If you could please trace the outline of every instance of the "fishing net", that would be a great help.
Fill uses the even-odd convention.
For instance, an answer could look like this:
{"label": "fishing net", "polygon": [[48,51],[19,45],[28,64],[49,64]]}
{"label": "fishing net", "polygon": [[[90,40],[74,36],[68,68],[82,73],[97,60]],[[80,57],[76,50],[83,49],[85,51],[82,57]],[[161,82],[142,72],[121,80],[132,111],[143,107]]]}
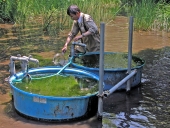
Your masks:
{"label": "fishing net", "polygon": [[56,53],[58,54],[54,55],[53,60],[54,65],[59,66],[64,66],[64,65],[66,61],[64,55],[64,53]]}

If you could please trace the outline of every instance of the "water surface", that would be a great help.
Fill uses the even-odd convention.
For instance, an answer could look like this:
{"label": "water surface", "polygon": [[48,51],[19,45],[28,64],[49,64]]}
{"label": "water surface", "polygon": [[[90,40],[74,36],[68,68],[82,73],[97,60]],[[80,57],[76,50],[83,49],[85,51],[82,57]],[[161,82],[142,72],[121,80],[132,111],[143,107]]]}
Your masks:
{"label": "water surface", "polygon": [[[63,43],[68,32],[63,32],[62,37],[51,37],[47,36],[40,32],[34,33],[30,31],[23,31],[16,32],[12,25],[8,25],[0,24],[0,55],[1,53],[0,60],[0,80],[0,117],[1,115],[0,123],[0,127],[12,128],[14,127],[23,128],[44,128],[42,127],[51,128],[70,128],[74,127],[81,128],[98,128],[102,127],[103,122],[103,127],[107,127],[108,125],[117,127],[122,128],[147,128],[170,127],[170,101],[169,103],[170,95],[170,86],[169,88],[170,80],[169,76],[170,70],[170,48],[167,46],[170,46],[170,33],[155,30],[150,32],[145,32],[141,31],[133,33],[133,45],[132,52],[140,57],[146,61],[143,71],[142,78],[140,86],[132,89],[130,95],[126,95],[126,91],[120,92],[116,92],[106,99],[104,99],[104,112],[108,120],[106,124],[106,122],[98,121],[96,117],[91,118],[87,120],[82,120],[68,123],[52,124],[41,122],[34,121],[24,118],[16,113],[14,110],[10,94],[9,96],[10,88],[8,84],[4,79],[9,76],[9,67],[8,67],[10,55],[15,55],[20,54],[22,55],[30,53],[37,53],[45,58],[50,58],[52,59],[56,52],[59,52],[64,43]],[[128,52],[128,19],[123,17],[118,17],[112,22],[106,24],[105,37],[105,51],[114,52]],[[23,38],[31,38],[32,42],[23,42]],[[61,42],[55,41],[60,38]],[[47,48],[50,49],[47,52]],[[25,47],[27,45],[30,47]]]}

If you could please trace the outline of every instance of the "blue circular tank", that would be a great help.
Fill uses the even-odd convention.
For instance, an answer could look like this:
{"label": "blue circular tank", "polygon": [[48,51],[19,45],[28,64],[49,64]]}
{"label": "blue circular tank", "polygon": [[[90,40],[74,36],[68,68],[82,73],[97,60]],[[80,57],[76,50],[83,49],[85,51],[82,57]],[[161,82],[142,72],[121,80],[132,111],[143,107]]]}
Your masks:
{"label": "blue circular tank", "polygon": [[[9,81],[11,88],[14,102],[14,106],[17,111],[18,112],[23,115],[29,117],[33,119],[47,121],[67,121],[94,116],[97,112],[97,108],[98,102],[97,91],[96,93],[84,96],[72,97],[61,97],[47,96],[26,92],[15,87],[13,81],[14,81],[19,78],[22,78],[24,74],[20,72],[10,77]],[[78,69],[67,68],[62,71],[63,73],[68,74],[66,73],[71,74],[82,75],[88,77],[89,77],[98,81],[99,80],[98,76],[95,75],[89,72]],[[29,72],[30,76],[32,74],[53,73],[57,73],[62,68],[58,67],[44,67],[40,68],[30,69]]]}
{"label": "blue circular tank", "polygon": [[[82,61],[84,61],[82,65],[81,65],[75,62],[77,61],[72,62],[72,67],[75,68],[83,70],[88,71],[99,76],[99,69],[100,71],[99,64],[100,53],[98,52],[90,52],[78,57],[85,60]],[[128,69],[126,68],[105,68],[104,71],[104,81],[105,85],[104,86],[104,90],[108,90],[110,89],[124,78],[128,75],[127,72]],[[132,68],[131,70],[137,69],[137,73],[132,77],[131,82],[131,87],[134,87],[140,84],[141,83],[142,71],[143,67],[145,63],[145,61],[135,56],[132,56],[132,60],[136,63],[138,63],[138,65],[137,66]],[[127,56],[128,55],[124,53],[108,52],[104,52],[104,56],[108,54],[124,54],[126,58]],[[126,83],[125,83],[116,90],[122,90],[126,89]],[[95,66],[98,65],[97,67]]]}

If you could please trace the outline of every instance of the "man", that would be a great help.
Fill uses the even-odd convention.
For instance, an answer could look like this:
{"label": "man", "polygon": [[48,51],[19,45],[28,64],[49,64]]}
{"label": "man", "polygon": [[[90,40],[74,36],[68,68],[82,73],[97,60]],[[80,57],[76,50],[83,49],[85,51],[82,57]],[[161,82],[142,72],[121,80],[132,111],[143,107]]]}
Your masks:
{"label": "man", "polygon": [[[63,52],[66,52],[68,44],[69,44],[73,39],[75,43],[76,42],[79,40],[81,40],[82,43],[86,44],[86,52],[93,52],[100,51],[100,35],[97,26],[94,22],[90,15],[82,13],[78,7],[79,6],[74,5],[70,5],[67,10],[67,14],[71,17],[72,20],[74,20],[72,28],[70,33],[69,33],[64,46],[62,49]],[[77,46],[76,49],[77,52],[85,52],[83,47]],[[77,35],[80,31],[81,35]]]}

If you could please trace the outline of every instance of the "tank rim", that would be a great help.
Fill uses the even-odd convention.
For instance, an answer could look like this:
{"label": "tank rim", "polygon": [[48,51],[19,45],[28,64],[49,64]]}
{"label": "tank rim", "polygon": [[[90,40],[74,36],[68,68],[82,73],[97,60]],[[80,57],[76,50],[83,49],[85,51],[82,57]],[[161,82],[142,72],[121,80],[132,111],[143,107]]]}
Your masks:
{"label": "tank rim", "polygon": [[[9,78],[9,83],[12,89],[16,90],[16,91],[21,93],[25,95],[30,95],[34,97],[38,97],[59,100],[73,100],[77,99],[88,98],[90,97],[98,94],[98,91],[88,95],[80,96],[66,97],[52,96],[48,96],[37,94],[32,93],[24,91],[18,88],[13,85],[13,80],[18,78],[24,74],[23,72],[19,72]],[[78,69],[67,67],[69,68],[64,69],[63,73],[64,72],[69,72],[74,71],[75,73],[78,72],[88,76],[99,81],[99,77],[96,75],[90,72]],[[48,71],[53,71],[57,70],[56,71],[62,68],[63,67],[53,66],[49,66],[45,67],[42,67],[29,69],[29,72],[27,73],[32,73],[38,71],[43,72],[47,70]]]}

